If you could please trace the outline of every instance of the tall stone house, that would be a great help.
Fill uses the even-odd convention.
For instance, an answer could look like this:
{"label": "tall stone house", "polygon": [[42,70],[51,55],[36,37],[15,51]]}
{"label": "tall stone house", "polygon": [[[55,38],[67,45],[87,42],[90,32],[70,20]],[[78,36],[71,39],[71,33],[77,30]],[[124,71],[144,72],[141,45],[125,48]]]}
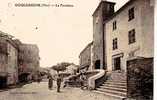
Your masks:
{"label": "tall stone house", "polygon": [[[91,45],[87,45],[81,52],[79,56],[80,60],[80,65],[82,66],[89,61],[90,65],[88,64],[90,66],[94,69],[102,69],[110,71],[119,70],[125,71],[126,73],[126,61],[132,58],[141,57],[149,58],[154,57],[154,0],[130,0],[118,10],[115,13],[114,9],[115,3],[104,0],[101,0],[101,1],[96,9],[93,14],[93,35],[92,50],[89,49]],[[88,58],[89,60],[86,59]]]}
{"label": "tall stone house", "polygon": [[29,80],[27,79],[32,79],[32,75],[33,76],[37,77],[37,75],[39,72],[39,65],[40,67],[39,59],[40,61],[39,54],[39,49],[37,45],[31,44],[25,44],[20,41],[21,40],[16,39],[12,36],[6,33],[0,31],[0,88],[3,88],[9,85],[14,85],[18,83],[19,82],[26,82]]}
{"label": "tall stone house", "polygon": [[33,75],[35,75],[36,75],[39,69],[40,64],[39,61],[40,60],[39,53],[39,49],[37,45],[31,44],[23,44],[19,45],[19,80],[22,81],[28,81],[28,77],[29,75],[32,79],[33,76],[35,77],[37,77]]}
{"label": "tall stone house", "polygon": [[100,2],[100,3],[96,9],[93,14],[93,59],[92,57],[93,61],[92,62],[96,70],[97,69],[106,69],[106,54],[105,49],[106,45],[105,40],[105,35],[106,37],[104,29],[105,27],[104,21],[110,16],[114,13],[114,7],[115,3],[109,2],[108,1],[102,2],[104,1]]}
{"label": "tall stone house", "polygon": [[129,2],[116,12],[115,12],[113,16],[108,18],[105,22],[105,28],[104,26],[106,37],[106,46],[107,66],[107,70],[122,70],[126,71],[127,67],[126,66],[127,59],[128,60],[135,57],[144,57],[149,58],[154,56],[154,11],[154,7],[152,4],[151,0],[131,0]]}
{"label": "tall stone house", "polygon": [[[81,58],[86,55],[90,53],[92,58],[89,63],[91,63],[90,67],[94,70],[95,69],[103,69],[107,71],[108,78],[104,82],[101,87],[96,87],[97,92],[121,98],[125,98],[129,95],[133,96],[133,94],[139,95],[142,91],[135,91],[139,81],[138,80],[143,76],[137,77],[140,74],[136,74],[143,71],[152,73],[153,66],[154,48],[154,0],[130,0],[119,9],[116,12],[114,9],[115,3],[104,0],[101,0],[98,6],[93,14],[93,45],[92,50],[86,50],[87,53],[82,54],[79,58]],[[83,59],[81,64],[86,62]],[[132,73],[131,77],[127,72],[128,73]],[[151,89],[148,93],[153,91]]]}
{"label": "tall stone house", "polygon": [[5,33],[1,32],[0,33],[0,86],[3,87],[7,85],[9,85],[16,84],[18,81],[18,49],[17,44],[13,41],[12,36],[9,35]]}

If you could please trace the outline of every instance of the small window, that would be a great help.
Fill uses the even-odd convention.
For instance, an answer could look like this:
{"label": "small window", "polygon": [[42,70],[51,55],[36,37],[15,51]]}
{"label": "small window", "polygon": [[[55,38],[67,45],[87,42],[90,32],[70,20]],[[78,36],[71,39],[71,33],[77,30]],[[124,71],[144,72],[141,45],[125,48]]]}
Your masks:
{"label": "small window", "polygon": [[113,41],[113,50],[118,49],[118,47],[117,38],[114,38]]}
{"label": "small window", "polygon": [[97,21],[95,21],[97,25],[99,21],[100,20],[98,15],[95,20]]}
{"label": "small window", "polygon": [[135,31],[135,29],[132,29],[132,30],[128,32],[129,44],[131,44],[135,42],[136,42]]}
{"label": "small window", "polygon": [[115,20],[113,23],[113,30],[116,30],[117,26],[116,24],[117,24]]}
{"label": "small window", "polygon": [[128,13],[129,21],[133,19],[134,19],[134,7],[130,9],[129,9]]}

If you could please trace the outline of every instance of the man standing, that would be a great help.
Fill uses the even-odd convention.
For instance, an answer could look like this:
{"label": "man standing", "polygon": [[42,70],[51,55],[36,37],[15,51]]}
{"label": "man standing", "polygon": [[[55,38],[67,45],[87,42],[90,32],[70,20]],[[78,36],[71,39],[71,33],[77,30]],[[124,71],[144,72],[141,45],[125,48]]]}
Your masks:
{"label": "man standing", "polygon": [[62,81],[61,77],[62,76],[58,75],[57,80],[57,92],[60,92],[61,81]]}

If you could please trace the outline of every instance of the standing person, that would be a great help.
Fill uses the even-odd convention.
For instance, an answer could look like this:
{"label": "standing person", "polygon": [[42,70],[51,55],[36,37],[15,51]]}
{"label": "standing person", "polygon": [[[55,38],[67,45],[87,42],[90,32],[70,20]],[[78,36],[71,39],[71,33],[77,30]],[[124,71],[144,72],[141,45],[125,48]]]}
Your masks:
{"label": "standing person", "polygon": [[60,75],[58,75],[57,78],[57,92],[60,92],[61,82],[62,80]]}
{"label": "standing person", "polygon": [[41,79],[41,75],[39,71],[37,71],[37,82],[40,83]]}
{"label": "standing person", "polygon": [[48,87],[51,91],[52,90],[53,84],[53,79],[51,74],[49,72],[48,74]]}

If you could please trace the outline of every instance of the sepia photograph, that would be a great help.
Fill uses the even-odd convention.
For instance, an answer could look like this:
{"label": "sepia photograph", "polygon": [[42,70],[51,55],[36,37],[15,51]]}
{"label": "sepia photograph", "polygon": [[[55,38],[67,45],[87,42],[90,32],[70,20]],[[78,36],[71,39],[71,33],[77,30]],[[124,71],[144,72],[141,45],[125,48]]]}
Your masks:
{"label": "sepia photograph", "polygon": [[0,2],[0,100],[155,100],[154,95],[154,80],[155,72],[154,74],[155,40],[155,7],[156,0],[4,0]]}

